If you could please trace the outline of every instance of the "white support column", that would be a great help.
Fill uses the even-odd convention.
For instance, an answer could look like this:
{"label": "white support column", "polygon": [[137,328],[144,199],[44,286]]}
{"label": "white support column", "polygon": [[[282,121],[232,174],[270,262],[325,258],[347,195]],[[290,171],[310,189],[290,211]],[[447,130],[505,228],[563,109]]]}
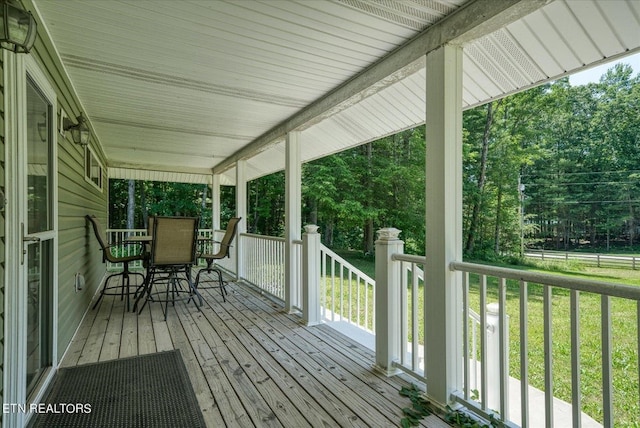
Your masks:
{"label": "white support column", "polygon": [[212,177],[212,227],[213,231],[220,230],[220,210],[221,206],[220,191],[220,174],[213,174]]}
{"label": "white support column", "polygon": [[300,146],[300,132],[289,132],[286,137],[285,182],[285,281],[284,311],[290,312],[300,298],[298,294],[299,288],[295,282],[299,279],[300,262],[297,258],[294,249],[294,240],[299,240],[301,231],[301,169]]}
{"label": "white support column", "polygon": [[390,257],[394,254],[401,254],[404,250],[404,242],[399,239],[400,230],[392,228],[378,230],[378,238],[375,244],[375,272],[376,276],[375,309],[376,316],[375,321],[376,368],[389,376],[399,373],[398,369],[393,367],[393,362],[400,359],[401,346],[400,321],[400,263],[393,262]]}
{"label": "white support column", "polygon": [[246,223],[247,219],[247,191],[246,168],[246,160],[239,160],[236,164],[236,216],[241,217],[241,219],[237,226],[236,253],[236,275],[238,280],[244,277],[244,257],[242,245],[242,239],[241,234],[247,231]]}
{"label": "white support column", "polygon": [[454,46],[444,46],[428,54],[426,58],[426,230],[425,301],[425,373],[428,380],[427,393],[435,402],[442,404],[450,403],[451,392],[462,389],[462,338],[461,275],[449,269],[450,262],[462,260],[462,48]]}
{"label": "white support column", "polygon": [[302,314],[303,322],[308,326],[322,324],[320,306],[320,260],[321,255],[320,248],[320,236],[317,225],[305,225],[305,232],[302,236],[303,245],[302,256],[302,271],[303,275],[302,302],[303,307]]}

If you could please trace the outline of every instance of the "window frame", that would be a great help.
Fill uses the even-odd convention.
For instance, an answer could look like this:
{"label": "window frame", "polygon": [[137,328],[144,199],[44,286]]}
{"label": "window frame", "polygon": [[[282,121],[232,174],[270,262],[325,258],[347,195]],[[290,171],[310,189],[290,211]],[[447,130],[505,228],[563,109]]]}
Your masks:
{"label": "window frame", "polygon": [[[86,181],[101,192],[105,191],[104,190],[104,166],[100,161],[91,147],[89,145],[85,146],[84,168],[84,176]],[[98,182],[94,181],[93,170],[96,166],[98,169],[98,174],[96,178]]]}

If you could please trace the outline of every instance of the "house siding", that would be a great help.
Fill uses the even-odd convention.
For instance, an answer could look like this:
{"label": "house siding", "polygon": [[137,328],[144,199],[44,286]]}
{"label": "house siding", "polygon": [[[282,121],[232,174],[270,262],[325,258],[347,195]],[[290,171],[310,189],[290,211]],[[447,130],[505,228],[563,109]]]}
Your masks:
{"label": "house siding", "polygon": [[[105,273],[105,266],[102,262],[101,252],[90,225],[85,221],[85,215],[90,214],[96,215],[105,226],[107,224],[108,190],[108,178],[104,170],[104,189],[100,191],[85,179],[84,159],[85,153],[84,147],[73,143],[67,135],[57,133],[58,223],[58,269],[57,288],[58,292],[57,359],[61,359],[78,327],[87,308]],[[56,115],[58,128],[62,109],[68,117],[75,118],[83,109],[74,94],[70,81],[44,32],[38,32],[38,38],[32,52],[56,93],[58,108]],[[83,290],[75,292],[75,277],[78,272],[85,277],[85,286]],[[103,151],[95,141],[90,141],[94,152],[103,164],[106,164]]]}

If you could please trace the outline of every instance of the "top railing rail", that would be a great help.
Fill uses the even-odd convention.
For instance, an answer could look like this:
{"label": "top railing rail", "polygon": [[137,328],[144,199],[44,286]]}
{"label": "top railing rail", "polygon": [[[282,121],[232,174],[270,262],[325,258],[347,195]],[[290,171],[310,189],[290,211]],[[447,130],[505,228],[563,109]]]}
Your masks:
{"label": "top railing rail", "polygon": [[449,267],[453,270],[475,273],[534,283],[550,285],[571,290],[584,291],[586,292],[640,301],[640,287],[630,286],[622,284],[580,278],[573,276],[570,277],[550,274],[518,270],[464,262],[452,262]]}

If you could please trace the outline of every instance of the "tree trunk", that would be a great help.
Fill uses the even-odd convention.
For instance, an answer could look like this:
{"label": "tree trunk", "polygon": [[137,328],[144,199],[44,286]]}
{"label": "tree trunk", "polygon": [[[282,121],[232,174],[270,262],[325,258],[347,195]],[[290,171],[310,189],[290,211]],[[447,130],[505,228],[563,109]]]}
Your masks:
{"label": "tree trunk", "polygon": [[308,202],[310,209],[309,216],[309,220],[310,224],[318,225],[318,208],[317,199],[313,197],[308,200]]}
{"label": "tree trunk", "polygon": [[128,194],[127,217],[127,229],[134,229],[135,213],[135,180],[128,180]]}
{"label": "tree trunk", "polygon": [[148,230],[148,218],[149,214],[147,209],[146,198],[145,183],[141,181],[140,194],[140,202],[142,211],[143,221],[143,227]]}
{"label": "tree trunk", "polygon": [[[633,206],[630,201],[629,210],[629,245],[633,247],[635,236],[635,215]],[[630,200],[630,196],[629,194],[629,198]]]}
{"label": "tree trunk", "polygon": [[[371,141],[364,146],[364,148],[367,161],[366,177],[364,185],[369,195],[366,199],[366,208],[370,213],[371,204],[373,195],[371,190],[372,182],[371,178],[373,173],[372,169],[373,147]],[[363,231],[363,250],[364,254],[374,254],[374,218],[368,218],[364,220]]]}
{"label": "tree trunk", "polygon": [[374,254],[374,224],[373,219],[366,219],[363,232],[364,236],[363,242],[364,240],[364,245],[363,250],[365,254]]}
{"label": "tree trunk", "polygon": [[326,225],[326,229],[324,235],[325,245],[330,248],[334,247],[333,246],[333,231],[334,227],[333,221],[329,221]]}
{"label": "tree trunk", "polygon": [[496,255],[499,254],[500,248],[500,242],[501,222],[500,224],[502,197],[502,185],[500,185],[498,189],[496,208],[495,226],[494,233],[494,251]]}
{"label": "tree trunk", "polygon": [[480,212],[482,204],[484,189],[486,182],[486,176],[488,152],[490,130],[494,117],[493,102],[487,103],[487,112],[482,142],[480,164],[479,170],[480,170],[477,187],[478,191],[477,197],[473,204],[472,215],[467,236],[466,245],[465,247],[467,252],[472,252],[474,248],[476,233],[478,226]]}

